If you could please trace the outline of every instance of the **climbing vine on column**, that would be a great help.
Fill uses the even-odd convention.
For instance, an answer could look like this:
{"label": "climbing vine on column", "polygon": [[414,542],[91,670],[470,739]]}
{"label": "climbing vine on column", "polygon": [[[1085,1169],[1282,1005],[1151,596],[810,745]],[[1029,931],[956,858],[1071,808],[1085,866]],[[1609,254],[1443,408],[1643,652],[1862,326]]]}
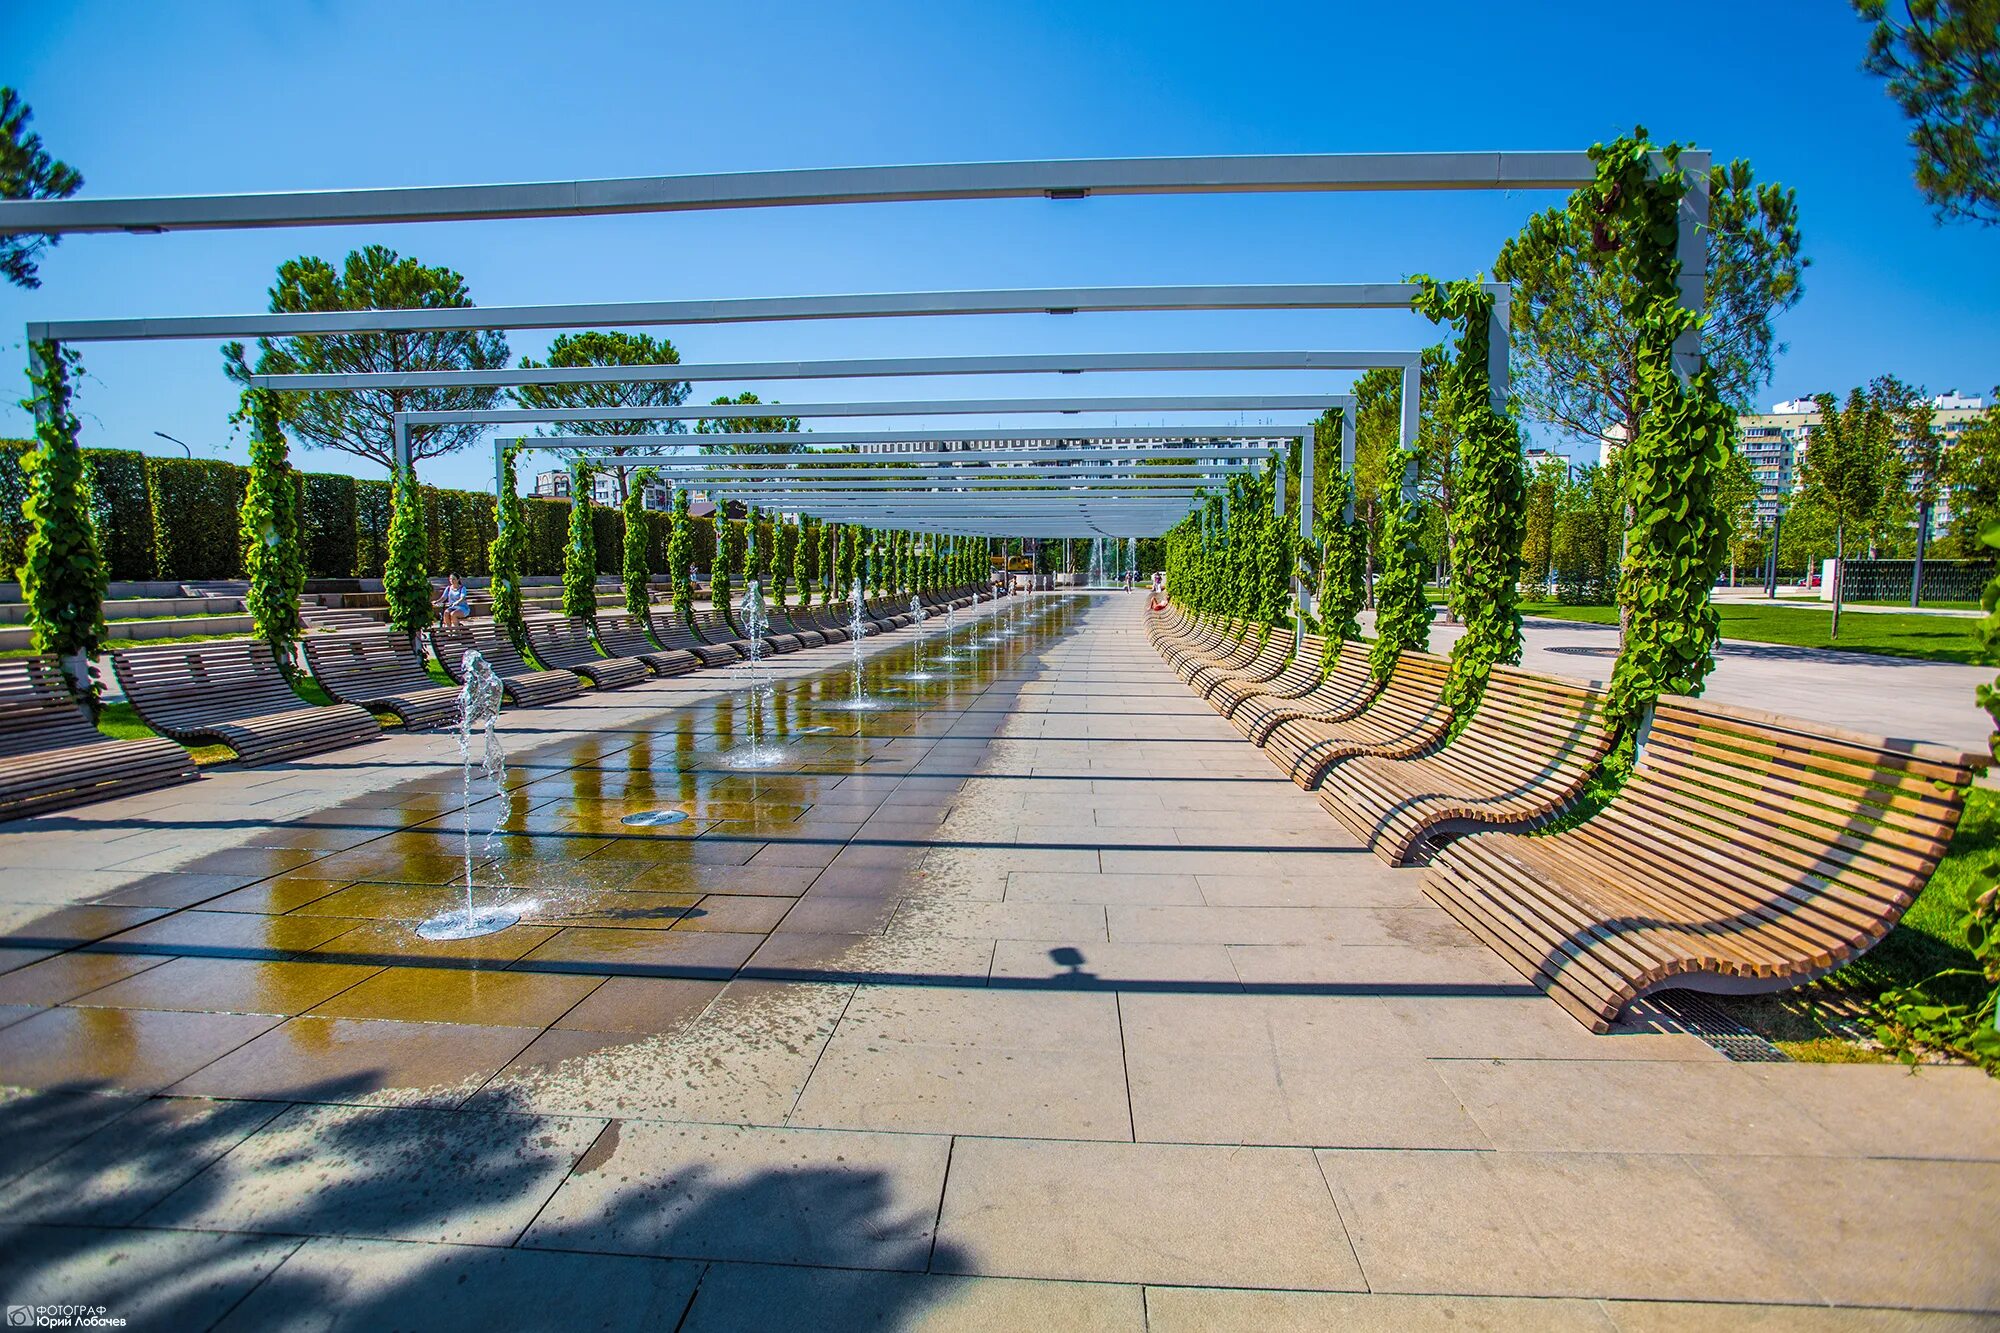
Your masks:
{"label": "climbing vine on column", "polygon": [[658,476],[656,469],[643,467],[634,472],[628,480],[627,492],[622,504],[623,527],[621,568],[625,610],[643,623],[649,613],[650,603],[648,585],[651,573],[647,550],[647,531],[644,518],[643,495],[648,483]]}
{"label": "climbing vine on column", "polygon": [[493,619],[519,647],[525,644],[520,579],[526,544],[525,523],[517,487],[516,462],[519,446],[509,446],[502,453],[496,511],[496,534],[489,544],[490,587]]}
{"label": "climbing vine on column", "polygon": [[1400,460],[1404,465],[1392,469],[1383,486],[1381,532],[1377,543],[1382,562],[1376,585],[1376,638],[1370,653],[1371,673],[1378,682],[1386,681],[1403,651],[1410,649],[1422,651],[1428,647],[1431,616],[1424,590],[1424,558],[1419,543],[1422,523],[1413,496],[1405,496],[1403,485],[1405,470],[1413,456],[1405,451]]}
{"label": "climbing vine on column", "polygon": [[1366,529],[1359,523],[1346,521],[1346,507],[1353,488],[1350,478],[1341,475],[1325,488],[1316,525],[1321,552],[1319,563],[1318,614],[1323,635],[1331,642],[1360,640],[1361,632],[1358,616],[1366,600],[1365,571]]}
{"label": "climbing vine on column", "polygon": [[[1720,624],[1709,595],[1727,554],[1728,518],[1716,500],[1730,462],[1735,421],[1705,367],[1683,382],[1673,363],[1675,341],[1700,326],[1701,314],[1684,309],[1679,300],[1678,211],[1688,186],[1675,144],[1661,149],[1639,134],[1591,149],[1597,179],[1573,198],[1571,207],[1592,210],[1603,250],[1632,247],[1634,284],[1626,313],[1636,327],[1637,430],[1620,455],[1631,518],[1617,594],[1629,628],[1612,676],[1608,712],[1613,724],[1630,734],[1646,707],[1662,693],[1698,694],[1710,669]],[[1656,173],[1651,162],[1656,151],[1665,158],[1665,169]]]}
{"label": "climbing vine on column", "polygon": [[414,635],[429,625],[432,613],[432,591],[425,568],[427,540],[422,497],[412,463],[396,471],[391,494],[391,512],[385,560],[384,587],[391,626]]}
{"label": "climbing vine on column", "polygon": [[787,606],[788,585],[795,567],[797,551],[800,545],[800,531],[794,524],[786,523],[780,515],[775,521],[773,540],[774,551],[772,569],[773,596],[776,606],[782,610]]}
{"label": "climbing vine on column", "polygon": [[23,458],[26,492],[23,515],[29,530],[20,576],[35,650],[63,658],[78,696],[95,709],[97,688],[87,666],[106,636],[101,607],[107,584],[92,518],[86,466],[77,442],[79,423],[71,411],[70,369],[77,364],[76,354],[52,342],[40,341],[30,344],[29,377],[32,395],[27,405],[36,417],[37,447]]}
{"label": "climbing vine on column", "polygon": [[572,462],[570,469],[571,508],[564,562],[563,614],[570,617],[593,618],[596,612],[596,560],[594,527],[591,512],[592,473],[580,459]]}
{"label": "climbing vine on column", "polygon": [[673,506],[667,554],[670,578],[672,583],[674,615],[681,627],[691,626],[693,611],[692,569],[693,549],[692,522],[689,510],[689,493],[684,487],[676,486],[673,492]]}
{"label": "climbing vine on column", "polygon": [[1518,428],[1509,417],[1493,408],[1489,360],[1491,319],[1495,298],[1476,280],[1440,283],[1422,275],[1414,308],[1435,323],[1458,326],[1455,352],[1439,388],[1439,414],[1458,439],[1452,526],[1452,606],[1466,630],[1452,649],[1452,667],[1444,698],[1459,720],[1467,719],[1478,704],[1494,664],[1519,662],[1522,644],[1519,608],[1520,551],[1526,528],[1527,483]]}
{"label": "climbing vine on column", "polygon": [[300,603],[305,573],[299,537],[299,477],[289,461],[280,402],[275,391],[254,388],[245,391],[237,418],[248,422],[250,469],[239,520],[244,566],[248,579],[246,605],[258,635],[270,644],[281,665],[290,663],[292,647],[301,632]]}
{"label": "climbing vine on column", "polygon": [[736,575],[742,566],[744,540],[741,522],[727,519],[725,509],[716,510],[716,555],[711,578],[711,605],[727,625],[735,626],[733,610],[733,592]]}

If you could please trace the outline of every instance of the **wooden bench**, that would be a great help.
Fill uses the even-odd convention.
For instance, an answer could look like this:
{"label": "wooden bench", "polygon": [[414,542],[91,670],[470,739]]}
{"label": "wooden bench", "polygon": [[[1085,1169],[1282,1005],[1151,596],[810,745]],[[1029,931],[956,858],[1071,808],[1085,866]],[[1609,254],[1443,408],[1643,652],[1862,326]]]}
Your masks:
{"label": "wooden bench", "polygon": [[1343,641],[1315,687],[1296,698],[1256,695],[1240,703],[1227,718],[1249,741],[1262,746],[1279,726],[1291,721],[1310,719],[1340,721],[1352,717],[1366,707],[1380,689],[1369,666],[1370,643],[1358,640]]}
{"label": "wooden bench", "polygon": [[1207,703],[1226,719],[1245,701],[1253,697],[1263,697],[1286,700],[1297,698],[1309,693],[1323,678],[1327,645],[1319,635],[1301,635],[1294,646],[1289,636],[1285,641],[1297,649],[1290,652],[1281,670],[1273,675],[1256,678],[1247,675],[1219,682],[1206,693]]}
{"label": "wooden bench", "polygon": [[1227,628],[1213,630],[1169,651],[1168,660],[1182,681],[1189,682],[1205,668],[1224,667],[1240,667],[1252,660],[1261,644],[1254,627],[1247,622],[1231,621]]}
{"label": "wooden bench", "polygon": [[697,635],[692,626],[680,617],[670,607],[652,621],[654,636],[661,645],[671,651],[685,651],[692,655],[704,668],[725,665],[739,660],[738,651],[726,644],[711,644]]}
{"label": "wooden bench", "polygon": [[604,651],[611,656],[637,659],[656,675],[663,677],[677,676],[700,669],[702,664],[693,653],[684,649],[661,649],[648,638],[646,624],[627,613],[606,613],[596,617],[597,639]]}
{"label": "wooden bench", "polygon": [[1406,864],[1425,846],[1465,831],[1494,828],[1524,832],[1568,811],[1608,752],[1613,738],[1604,721],[1604,693],[1585,685],[1497,665],[1469,722],[1439,750],[1423,758],[1397,760],[1358,758],[1342,763],[1336,779],[1321,784],[1320,799],[1325,808],[1390,864]]}
{"label": "wooden bench", "polygon": [[596,689],[621,688],[645,680],[651,673],[646,663],[635,657],[608,658],[600,654],[592,637],[590,622],[580,617],[535,615],[523,618],[530,648],[544,667],[574,672]]}
{"label": "wooden bench", "polygon": [[319,707],[304,700],[290,686],[267,641],[244,639],[120,648],[110,653],[114,674],[134,708],[151,728],[187,745],[222,744],[233,750],[241,761],[254,763],[324,751],[372,739],[380,734],[380,722],[365,709],[346,703]]}
{"label": "wooden bench", "polygon": [[1643,733],[1634,772],[1605,810],[1574,828],[1545,836],[1485,832],[1460,839],[1439,853],[1426,875],[1425,892],[1588,1027],[1604,1032],[1634,999],[1665,986],[1735,994],[1774,991],[1812,980],[1852,960],[1885,937],[1928,881],[1956,827],[1966,789],[1983,758],[1934,745],[1896,741],[1684,698],[1663,697]]}
{"label": "wooden bench", "polygon": [[1266,754],[1301,787],[1310,790],[1317,787],[1329,768],[1344,759],[1367,755],[1400,759],[1423,754],[1442,741],[1453,718],[1443,699],[1449,672],[1448,659],[1405,649],[1379,692],[1359,711],[1344,719],[1314,718],[1288,720],[1274,729],[1264,744]]}
{"label": "wooden bench", "polygon": [[769,614],[774,630],[787,634],[796,639],[801,648],[817,648],[828,642],[821,632],[804,624],[787,609],[774,609]]}
{"label": "wooden bench", "polygon": [[724,660],[731,661],[749,657],[750,641],[739,632],[729,620],[717,611],[696,611],[693,616],[693,628],[703,641],[717,648],[730,650],[734,655]]}
{"label": "wooden bench", "polygon": [[52,655],[0,660],[0,819],[10,819],[193,780],[198,772],[184,747],[159,737],[116,741],[99,732],[66,686],[62,664]]}
{"label": "wooden bench", "polygon": [[454,681],[464,684],[464,653],[476,650],[499,677],[506,701],[521,706],[537,706],[579,696],[584,688],[582,679],[572,671],[536,669],[528,664],[507,634],[491,619],[481,619],[450,628],[434,627],[428,632],[433,654]]}
{"label": "wooden bench", "polygon": [[459,689],[439,684],[426,669],[421,647],[411,635],[387,627],[308,636],[302,643],[311,673],[334,699],[378,713],[391,712],[408,728],[427,727],[456,719],[459,711]]}
{"label": "wooden bench", "polygon": [[1262,684],[1276,677],[1289,660],[1294,641],[1291,630],[1278,626],[1260,627],[1262,643],[1254,657],[1240,667],[1230,668],[1216,666],[1196,671],[1187,684],[1206,701],[1218,687],[1234,683]]}
{"label": "wooden bench", "polygon": [[823,605],[812,609],[805,622],[813,629],[820,633],[827,644],[841,643],[850,640],[851,620],[843,620],[837,608]]}

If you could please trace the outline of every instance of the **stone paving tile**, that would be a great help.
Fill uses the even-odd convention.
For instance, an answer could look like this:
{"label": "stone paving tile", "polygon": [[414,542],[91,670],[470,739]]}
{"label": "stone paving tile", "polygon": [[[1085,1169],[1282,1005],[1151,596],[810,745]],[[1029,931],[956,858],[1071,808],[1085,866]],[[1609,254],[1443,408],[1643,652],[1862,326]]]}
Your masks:
{"label": "stone paving tile", "polygon": [[54,1091],[0,1086],[0,1184],[26,1173],[143,1102],[138,1096],[112,1093]]}
{"label": "stone paving tile", "polygon": [[1728,1062],[1672,1062],[1540,1059],[1519,1061],[1463,1060],[1437,1062],[1438,1072],[1497,1147],[1512,1150],[1620,1153],[1821,1153],[1835,1150],[1835,1142],[1763,1076],[1761,1066]]}
{"label": "stone paving tile", "polygon": [[128,1224],[283,1111],[278,1104],[167,1097],[156,1097],[142,1103],[7,1187],[9,1221],[113,1225]]}
{"label": "stone paving tile", "polygon": [[254,1039],[283,1020],[273,1016],[68,1007],[51,1009],[0,1030],[0,1068],[8,1085],[37,1088],[115,1088],[133,1092],[158,1091]]}
{"label": "stone paving tile", "polygon": [[540,1028],[554,1022],[602,984],[602,978],[449,967],[397,967],[384,969],[312,1007],[312,1014],[325,1017]]}
{"label": "stone paving tile", "polygon": [[1361,1291],[1364,1277],[1312,1153],[1293,1149],[961,1139],[955,1146],[939,1229],[940,1269],[990,1275]]}
{"label": "stone paving tile", "polygon": [[597,1038],[557,1064],[509,1070],[492,1079],[468,1105],[479,1108],[510,1107],[552,1113],[656,1118],[724,1123],[780,1125],[791,1111],[854,989],[851,985],[738,981],[730,983],[695,1021],[661,1035],[578,1033],[579,1038]]}
{"label": "stone paving tile", "polygon": [[[1767,1230],[1744,1220],[1731,1200],[1706,1184],[1694,1165],[1682,1157],[1578,1153],[1321,1151],[1319,1155],[1371,1291],[1478,1295],[1569,1296],[1797,1303],[1822,1299],[1806,1277],[1771,1244]],[[1607,1244],[1607,1219],[1630,1220],[1634,1210],[1671,1206],[1672,1243]]]}
{"label": "stone paving tile", "polygon": [[204,1329],[210,1327],[267,1278],[301,1244],[297,1238],[208,1232],[40,1226],[0,1228],[0,1301],[8,1305],[88,1304],[105,1306],[107,1317],[124,1319],[132,1329]]}
{"label": "stone paving tile", "polygon": [[1141,990],[1185,987],[1209,993],[1240,990],[1240,983],[1226,947],[1214,944],[1140,944],[1083,940],[1001,940],[995,945],[992,977],[1017,982],[1035,982],[1058,987],[1126,986]]}
{"label": "stone paving tile", "polygon": [[1412,1056],[1379,998],[1126,995],[1120,998],[1135,1136],[1141,1140],[1359,1147],[1473,1148],[1491,1145],[1432,1062]]}
{"label": "stone paving tile", "polygon": [[609,977],[555,1021],[554,1027],[562,1030],[653,1035],[677,1031],[696,1020],[723,991],[724,983],[682,979]]}
{"label": "stone paving tile", "polygon": [[570,927],[523,955],[516,967],[566,972],[689,977],[707,979],[728,979],[766,939],[763,935],[714,931],[698,932]]}
{"label": "stone paving tile", "polygon": [[217,1327],[237,1333],[305,1324],[324,1329],[369,1330],[393,1327],[462,1330],[530,1327],[672,1329],[679,1323],[704,1273],[700,1264],[645,1258],[370,1240],[316,1239],[305,1242]]}
{"label": "stone paving tile", "polygon": [[103,954],[74,951],[46,957],[0,974],[0,1003],[21,1003],[47,1006],[58,1004],[114,984],[167,961],[161,956]]}
{"label": "stone paving tile", "polygon": [[131,977],[73,999],[70,1003],[83,1007],[107,1007],[206,1012],[275,1014],[286,1017],[301,1012],[375,975],[375,967],[312,962],[243,960],[227,958],[188,957],[171,959]]}
{"label": "stone paving tile", "polygon": [[195,954],[228,954],[253,957],[276,958],[309,950],[353,928],[359,922],[335,916],[272,916],[252,913],[218,912],[196,909],[175,913],[112,936],[93,946],[100,950]]}
{"label": "stone paving tile", "polygon": [[717,1263],[709,1266],[681,1333],[756,1333],[794,1325],[801,1310],[810,1310],[814,1333],[867,1333],[890,1328],[918,1333],[984,1333],[1004,1329],[1046,1329],[1074,1333],[1142,1333],[1147,1324],[1142,1292],[1137,1286]]}
{"label": "stone paving tile", "polygon": [[1822,1297],[1832,1302],[1984,1311],[2000,1317],[2000,1280],[1993,1263],[1993,1224],[2000,1219],[2000,1164],[1850,1158],[1831,1169],[1826,1161],[1797,1157],[1733,1155],[1692,1157],[1692,1170],[1758,1238],[1807,1279]]}
{"label": "stone paving tile", "polygon": [[1180,903],[1197,906],[1201,901],[1199,889],[1191,873],[1111,873],[1108,867],[1106,873],[1016,871],[1008,878],[1007,895],[1008,901],[1059,903],[1160,905]]}
{"label": "stone paving tile", "polygon": [[518,1237],[604,1128],[604,1121],[587,1118],[344,1106],[296,1106],[283,1113],[145,1215],[145,1224],[187,1229],[505,1245]]}
{"label": "stone paving tile", "polygon": [[182,1095],[409,1106],[454,1106],[467,1098],[538,1035],[535,1027],[508,1027],[305,1016],[288,1021],[177,1083],[173,1091]]}
{"label": "stone paving tile", "polygon": [[[1618,1333],[1619,1326],[1600,1302],[1585,1300],[1415,1296],[1154,1286],[1146,1290],[1146,1322],[1149,1333],[1208,1333],[1212,1330],[1239,1329],[1270,1333],[1314,1333],[1335,1329],[1369,1333],[1440,1333],[1478,1330],[1482,1333]],[[1692,1313],[1680,1306],[1682,1319]]]}
{"label": "stone paving tile", "polygon": [[613,1121],[542,1211],[521,1242],[531,1247],[857,1268],[923,1270],[927,1265],[951,1141],[940,1137]]}
{"label": "stone paving tile", "polygon": [[790,1116],[792,1124],[919,1132],[1129,1140],[1131,1132],[1114,996],[875,985],[858,990]]}

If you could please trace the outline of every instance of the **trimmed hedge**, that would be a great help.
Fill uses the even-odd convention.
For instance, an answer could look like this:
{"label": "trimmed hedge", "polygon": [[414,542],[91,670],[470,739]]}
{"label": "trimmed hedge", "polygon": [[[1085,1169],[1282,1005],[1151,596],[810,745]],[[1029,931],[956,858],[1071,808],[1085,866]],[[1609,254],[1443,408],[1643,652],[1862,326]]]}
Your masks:
{"label": "trimmed hedge", "polygon": [[230,463],[210,460],[151,457],[147,462],[148,489],[154,534],[155,563],[158,577],[171,580],[237,579],[244,576],[237,521],[247,485],[248,469]]}
{"label": "trimmed hedge", "polygon": [[317,577],[344,578],[360,575],[360,542],[357,479],[339,474],[301,474],[300,539],[304,564],[309,573]]}
{"label": "trimmed hedge", "polygon": [[[232,579],[243,577],[239,514],[249,469],[226,461],[148,456],[129,450],[85,449],[93,514],[108,578],[119,581]],[[300,473],[299,539],[308,578],[381,578],[385,571],[391,502],[389,482],[334,474]],[[422,490],[428,529],[427,568],[435,574],[487,575],[496,519],[493,495],[425,486]],[[0,579],[15,579],[24,556],[28,529],[21,512],[27,489],[21,462],[33,441],[0,438]],[[560,575],[569,514],[568,501],[523,497],[523,575]],[[620,573],[624,519],[617,509],[596,508],[593,516],[600,573]],[[646,510],[648,565],[664,572],[672,521],[667,513]],[[716,552],[713,519],[691,519],[692,556],[696,570],[711,570]]]}

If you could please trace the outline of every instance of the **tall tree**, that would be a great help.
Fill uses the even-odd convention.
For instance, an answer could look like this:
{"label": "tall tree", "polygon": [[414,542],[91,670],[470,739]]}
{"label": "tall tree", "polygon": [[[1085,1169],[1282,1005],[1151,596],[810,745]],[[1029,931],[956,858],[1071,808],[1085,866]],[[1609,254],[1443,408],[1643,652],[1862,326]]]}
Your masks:
{"label": "tall tree", "polygon": [[[1514,393],[1523,414],[1584,440],[1636,439],[1643,405],[1639,370],[1636,247],[1609,238],[1590,191],[1579,191],[1563,206],[1535,215],[1518,236],[1505,243],[1495,263],[1495,278],[1515,284],[1510,309]],[[1706,317],[1700,338],[1712,382],[1723,401],[1744,407],[1771,378],[1774,357],[1785,349],[1775,338],[1771,322],[1800,300],[1805,267],[1794,192],[1775,183],[1757,184],[1749,165],[1740,160],[1711,168],[1710,221],[1706,232]]]}
{"label": "tall tree", "polygon": [[[449,268],[428,266],[378,244],[350,252],[338,271],[327,260],[309,255],[282,263],[268,299],[273,313],[472,307],[464,278]],[[355,334],[259,340],[255,371],[260,374],[333,373],[484,369],[504,368],[509,358],[505,336],[495,330],[421,333]],[[493,388],[421,388],[306,392],[286,395],[287,425],[307,447],[334,449],[392,467],[394,418],[397,412],[478,410],[492,407],[499,393]],[[409,431],[413,462],[461,450],[479,439],[484,428],[477,425],[427,425]],[[243,343],[224,346],[225,371],[240,382],[249,372]]]}
{"label": "tall tree", "polygon": [[1834,523],[1835,567],[1830,638],[1837,639],[1844,592],[1844,541],[1850,529],[1868,526],[1902,481],[1895,445],[1893,420],[1883,400],[1860,388],[1853,389],[1844,408],[1831,394],[1818,394],[1819,416],[1801,463],[1805,494]]}
{"label": "tall tree", "polygon": [[1905,0],[1898,6],[1883,0],[1853,0],[1858,15],[1873,24],[1863,68],[1886,79],[1889,94],[1912,123],[1910,141],[1916,153],[1915,184],[1941,221],[1968,219],[1988,225],[2000,223],[2000,0]]}
{"label": "tall tree", "polygon": [[[551,343],[546,361],[522,358],[523,369],[676,365],[681,358],[671,341],[623,331],[590,331],[558,335]],[[516,386],[511,392],[515,401],[525,408],[567,409],[609,407],[680,406],[690,394],[687,382],[627,382]],[[606,436],[677,433],[684,429],[679,421],[624,420],[565,423],[561,433]],[[621,506],[630,492],[632,467],[609,464],[601,469],[614,477]],[[614,455],[626,451],[614,442],[606,442],[605,451]]]}
{"label": "tall tree", "polygon": [[[796,432],[800,430],[800,418],[780,415],[729,414],[698,421],[694,430],[700,434]],[[706,446],[715,451],[738,453],[746,452],[769,453],[804,453],[805,446],[798,444],[733,445],[724,443],[711,443]],[[762,400],[753,392],[746,391],[734,397],[723,396],[713,399],[711,405],[721,407],[740,407],[762,405]]]}
{"label": "tall tree", "polygon": [[[1945,445],[1935,426],[1935,410],[1924,389],[1906,384],[1893,376],[1882,376],[1870,385],[1870,394],[1888,411],[1901,455],[1901,472],[1916,510],[1914,554],[1909,605],[1920,606],[1923,565],[1929,545],[1935,508],[1942,495]],[[1884,518],[1897,517],[1894,505],[1884,505]]]}
{"label": "tall tree", "polygon": [[[39,134],[28,129],[33,112],[12,87],[0,86],[0,200],[62,199],[72,196],[84,182],[77,169],[49,155]],[[37,259],[42,251],[59,243],[57,235],[25,234],[0,235],[0,273],[17,286],[31,289],[40,287]]]}
{"label": "tall tree", "polygon": [[1356,462],[1352,482],[1356,506],[1356,521],[1363,533],[1363,581],[1367,606],[1374,607],[1376,576],[1382,564],[1381,536],[1385,512],[1383,497],[1387,494],[1392,473],[1400,480],[1404,463],[1400,440],[1402,377],[1399,371],[1385,368],[1367,371],[1355,380],[1353,390],[1356,401]]}
{"label": "tall tree", "polygon": [[[1986,549],[1978,537],[1983,527],[2000,520],[2000,407],[1995,407],[1964,428],[1944,457],[1942,476],[1951,512],[1951,539],[1958,554],[1965,556],[1979,555]],[[1993,398],[2000,403],[2000,386],[1995,387]]]}

